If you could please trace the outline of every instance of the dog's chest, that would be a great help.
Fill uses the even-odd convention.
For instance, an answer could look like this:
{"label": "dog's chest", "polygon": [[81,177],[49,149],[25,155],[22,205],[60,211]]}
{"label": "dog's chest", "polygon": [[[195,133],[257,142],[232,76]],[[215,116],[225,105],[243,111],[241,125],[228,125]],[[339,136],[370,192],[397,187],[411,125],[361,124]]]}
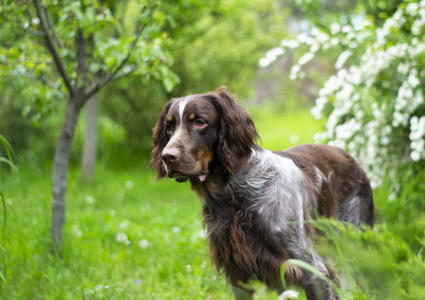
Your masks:
{"label": "dog's chest", "polygon": [[280,267],[285,259],[282,249],[277,248],[275,237],[268,227],[257,214],[243,207],[234,210],[232,214],[220,215],[222,214],[210,214],[205,216],[205,222],[212,261],[216,268],[223,271],[231,284],[236,284],[240,281],[247,282],[254,277],[260,280],[263,280],[271,276],[279,277],[279,273]]}

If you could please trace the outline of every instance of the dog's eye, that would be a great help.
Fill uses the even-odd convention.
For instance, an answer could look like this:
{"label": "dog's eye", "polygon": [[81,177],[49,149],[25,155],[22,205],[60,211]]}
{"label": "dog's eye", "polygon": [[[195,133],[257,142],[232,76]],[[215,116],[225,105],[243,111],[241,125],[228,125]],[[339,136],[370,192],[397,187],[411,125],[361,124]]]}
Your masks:
{"label": "dog's eye", "polygon": [[172,130],[172,127],[170,123],[167,123],[166,126],[166,130],[167,134],[170,134]]}
{"label": "dog's eye", "polygon": [[195,127],[200,128],[204,128],[208,125],[206,123],[201,120],[195,120],[193,124],[194,124]]}

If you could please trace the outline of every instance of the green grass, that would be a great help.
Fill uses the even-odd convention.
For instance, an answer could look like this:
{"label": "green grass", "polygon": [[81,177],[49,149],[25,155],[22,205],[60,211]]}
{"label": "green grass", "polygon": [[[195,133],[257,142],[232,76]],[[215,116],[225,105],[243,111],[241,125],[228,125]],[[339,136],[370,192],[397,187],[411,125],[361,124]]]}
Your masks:
{"label": "green grass", "polygon": [[[2,269],[6,282],[1,283],[0,299],[183,299],[206,298],[209,294],[218,299],[230,299],[229,288],[210,266],[208,252],[199,215],[200,203],[191,192],[187,184],[179,184],[167,180],[158,183],[154,181],[154,174],[142,168],[122,171],[99,170],[97,184],[87,186],[81,183],[79,171],[74,171],[70,173],[67,203],[67,218],[64,233],[64,244],[60,252],[61,258],[49,254],[50,196],[50,186],[49,177],[31,177],[31,171],[22,175],[22,183],[10,180],[7,186],[2,186],[7,197],[7,223],[2,240],[3,249],[1,253],[3,261]],[[116,237],[125,234],[129,243],[118,241]]]}
{"label": "green grass", "polygon": [[316,121],[309,112],[302,110],[290,111],[282,113],[277,113],[272,110],[272,108],[259,108],[251,107],[250,112],[254,120],[261,138],[260,145],[267,149],[275,151],[283,150],[299,144],[312,143],[314,134],[323,130],[323,121]]}

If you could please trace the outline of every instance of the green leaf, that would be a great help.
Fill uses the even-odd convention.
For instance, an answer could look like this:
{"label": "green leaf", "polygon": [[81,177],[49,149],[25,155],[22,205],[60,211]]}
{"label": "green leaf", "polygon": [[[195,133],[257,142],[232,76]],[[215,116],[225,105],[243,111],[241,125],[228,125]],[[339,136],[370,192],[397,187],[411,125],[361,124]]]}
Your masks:
{"label": "green leaf", "polygon": [[100,70],[101,66],[99,63],[95,62],[91,63],[89,67],[89,71],[92,73],[96,73]]}
{"label": "green leaf", "polygon": [[4,163],[8,165],[11,169],[12,171],[17,173],[18,171],[18,170],[14,164],[10,161],[7,159],[3,157],[0,157],[0,163]]}
{"label": "green leaf", "polygon": [[31,106],[27,105],[23,108],[22,115],[25,117],[27,117],[31,110]]}
{"label": "green leaf", "polygon": [[14,161],[12,159],[12,155],[13,151],[11,146],[10,144],[5,137],[1,134],[0,135],[0,141],[3,145],[8,157],[10,161]]}
{"label": "green leaf", "polygon": [[19,49],[16,47],[12,47],[14,48],[10,48],[9,52],[8,50],[8,55],[9,59],[18,59],[20,56],[21,55]]}
{"label": "green leaf", "polygon": [[171,78],[166,77],[168,78],[164,78],[163,83],[164,86],[167,92],[171,92],[173,88],[174,85],[173,84],[171,80],[169,79]]}
{"label": "green leaf", "polygon": [[284,272],[286,264],[291,264],[295,266],[299,267],[315,275],[321,279],[325,281],[340,295],[341,293],[341,289],[331,280],[313,266],[303,261],[295,259],[288,259],[283,265],[281,269],[281,275],[284,280]]}

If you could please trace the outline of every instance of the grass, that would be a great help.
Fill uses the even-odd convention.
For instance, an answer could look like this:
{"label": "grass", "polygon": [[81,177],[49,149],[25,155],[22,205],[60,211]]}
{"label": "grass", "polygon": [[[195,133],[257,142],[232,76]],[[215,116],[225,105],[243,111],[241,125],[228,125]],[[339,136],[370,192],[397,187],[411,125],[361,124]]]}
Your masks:
{"label": "grass", "polygon": [[[49,254],[50,197],[50,183],[48,177],[38,178],[31,177],[31,172],[22,176],[25,188],[19,182],[9,182],[4,191],[7,197],[8,220],[2,240],[3,247],[2,256],[4,263],[2,269],[7,281],[1,284],[0,299],[184,299],[205,298],[211,294],[218,299],[230,298],[229,288],[210,266],[208,252],[199,216],[200,204],[186,184],[180,185],[170,181],[155,183],[152,171],[134,169],[114,172],[105,169],[99,171],[98,184],[92,186],[81,183],[79,172],[74,170],[70,175],[67,203],[67,218],[64,233],[64,244],[59,258]],[[128,242],[116,240],[119,236],[128,238]]]}
{"label": "grass", "polygon": [[[51,209],[51,189],[50,170],[29,169],[22,163],[19,177],[7,173],[0,174],[0,188],[6,199],[7,220],[1,236],[0,253],[0,271],[4,278],[0,278],[0,299],[233,299],[231,288],[219,274],[212,268],[200,216],[200,203],[187,184],[178,184],[172,180],[155,181],[153,172],[146,169],[147,159],[139,156],[130,168],[110,168],[117,163],[102,162],[98,167],[96,184],[86,184],[80,180],[80,169],[71,168],[68,183],[66,224],[64,230],[64,242],[59,256],[51,255],[49,232]],[[281,114],[251,110],[262,138],[262,146],[273,150],[286,148],[296,143],[311,142],[313,134],[319,130],[319,126],[308,113]]]}

